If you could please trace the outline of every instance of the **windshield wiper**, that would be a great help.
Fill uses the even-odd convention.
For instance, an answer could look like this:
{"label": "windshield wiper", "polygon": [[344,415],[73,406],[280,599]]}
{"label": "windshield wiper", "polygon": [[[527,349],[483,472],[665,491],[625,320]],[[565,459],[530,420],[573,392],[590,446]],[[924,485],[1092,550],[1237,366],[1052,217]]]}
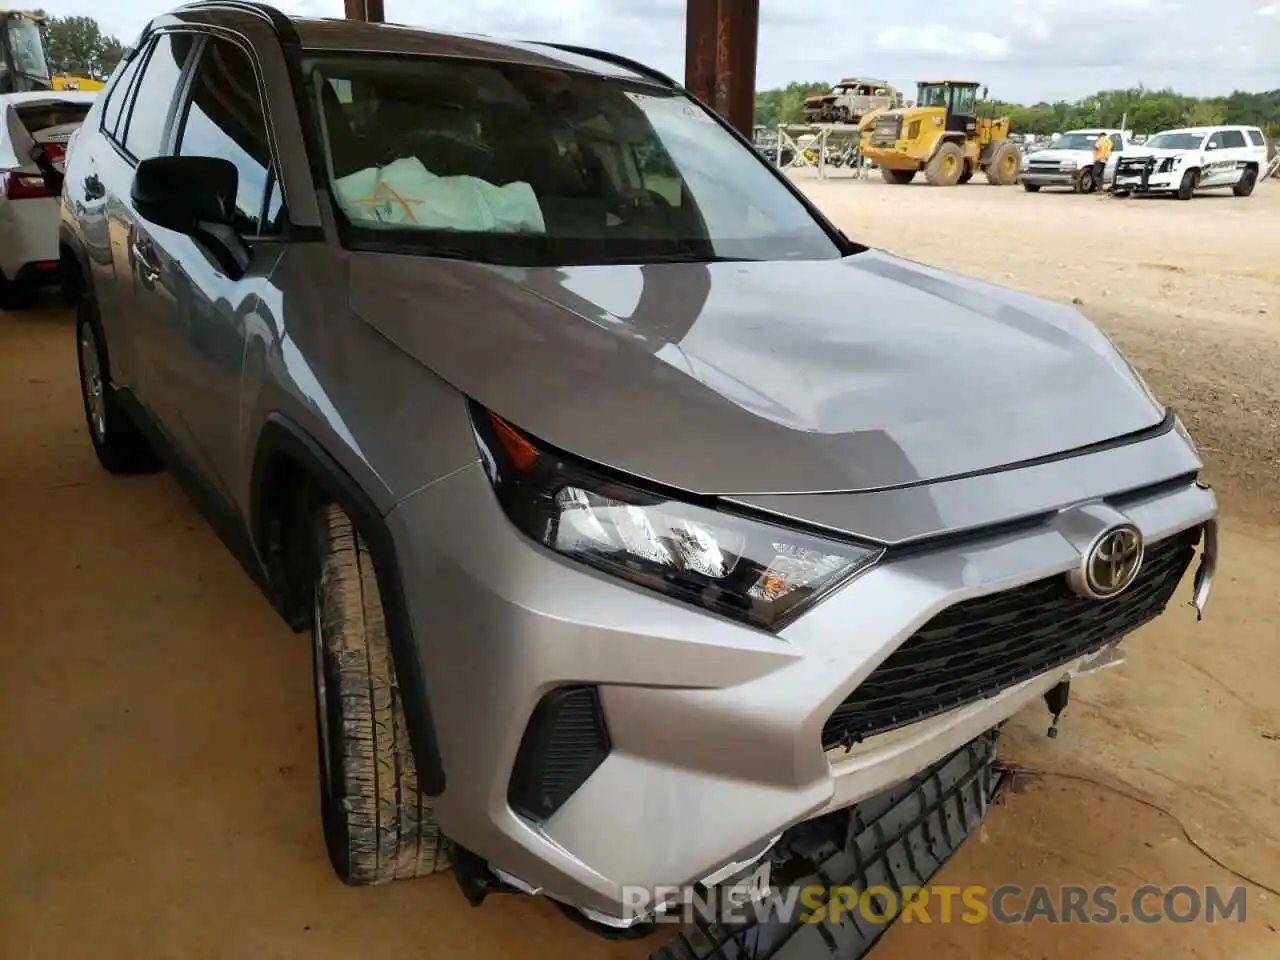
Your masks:
{"label": "windshield wiper", "polygon": [[758,262],[758,258],[726,256],[699,253],[691,251],[663,254],[639,254],[609,258],[591,259],[593,264],[626,264],[739,262]]}

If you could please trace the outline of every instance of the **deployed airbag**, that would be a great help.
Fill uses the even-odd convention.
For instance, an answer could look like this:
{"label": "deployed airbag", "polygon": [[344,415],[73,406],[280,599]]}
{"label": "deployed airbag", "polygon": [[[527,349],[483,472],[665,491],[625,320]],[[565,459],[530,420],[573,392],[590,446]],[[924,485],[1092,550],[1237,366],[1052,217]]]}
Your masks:
{"label": "deployed airbag", "polygon": [[336,180],[338,199],[343,210],[351,220],[472,232],[545,233],[545,226],[541,209],[531,186],[519,181],[502,186],[471,176],[436,176],[415,158],[403,158],[382,167],[370,167]]}

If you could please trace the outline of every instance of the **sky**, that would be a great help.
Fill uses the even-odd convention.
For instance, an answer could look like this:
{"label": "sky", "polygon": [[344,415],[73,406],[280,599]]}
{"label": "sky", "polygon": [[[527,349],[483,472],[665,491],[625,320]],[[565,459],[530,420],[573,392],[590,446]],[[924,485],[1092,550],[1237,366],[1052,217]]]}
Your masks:
{"label": "sky", "polygon": [[[841,76],[860,75],[884,79],[910,90],[918,79],[947,77],[987,83],[992,97],[1019,102],[1081,98],[1099,89],[1142,85],[1200,95],[1280,88],[1280,0],[899,0],[895,3],[825,2],[818,0],[762,0],[757,86],[762,89],[805,80],[832,81]],[[683,78],[684,0],[384,0],[389,21],[501,37],[578,43],[616,51]],[[96,16],[103,29],[130,43],[149,17],[178,5],[172,0],[41,0],[48,14]],[[342,16],[343,0],[275,0],[280,9],[297,15]]]}

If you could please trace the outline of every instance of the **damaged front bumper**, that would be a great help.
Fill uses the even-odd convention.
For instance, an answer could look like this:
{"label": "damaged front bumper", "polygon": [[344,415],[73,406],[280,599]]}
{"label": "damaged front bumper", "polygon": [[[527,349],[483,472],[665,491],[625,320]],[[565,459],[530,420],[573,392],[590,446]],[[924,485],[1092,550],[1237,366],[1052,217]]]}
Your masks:
{"label": "damaged front bumper", "polygon": [[[701,916],[686,925],[679,934],[652,955],[653,960],[828,960],[833,956],[855,960],[868,954],[895,919],[913,889],[923,888],[981,824],[1005,781],[998,760],[999,731],[995,729],[983,732],[906,781],[883,790],[853,806],[788,830],[773,853],[775,875],[789,878],[743,917]],[[875,912],[849,909],[870,891],[879,891],[884,901]],[[711,891],[704,903],[716,905],[724,902]]]}

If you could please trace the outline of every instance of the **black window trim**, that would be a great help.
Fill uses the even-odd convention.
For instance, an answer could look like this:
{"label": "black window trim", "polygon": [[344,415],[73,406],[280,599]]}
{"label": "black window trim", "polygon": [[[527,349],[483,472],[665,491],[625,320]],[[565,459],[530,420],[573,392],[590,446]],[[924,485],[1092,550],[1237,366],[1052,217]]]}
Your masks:
{"label": "black window trim", "polygon": [[254,72],[254,80],[265,122],[270,158],[259,217],[259,232],[266,221],[266,215],[274,184],[278,187],[281,197],[281,227],[273,233],[242,236],[246,243],[279,242],[292,238],[292,226],[288,215],[289,205],[287,193],[280,175],[282,153],[278,146],[271,110],[271,100],[266,94],[263,70],[256,49],[251,41],[237,30],[219,24],[200,24],[188,29],[202,36],[203,42],[193,55],[189,68],[189,75],[181,86],[176,111],[166,138],[166,147],[171,154],[176,154],[189,112],[194,77],[209,41],[216,39],[225,40],[239,47],[247,56]]}

